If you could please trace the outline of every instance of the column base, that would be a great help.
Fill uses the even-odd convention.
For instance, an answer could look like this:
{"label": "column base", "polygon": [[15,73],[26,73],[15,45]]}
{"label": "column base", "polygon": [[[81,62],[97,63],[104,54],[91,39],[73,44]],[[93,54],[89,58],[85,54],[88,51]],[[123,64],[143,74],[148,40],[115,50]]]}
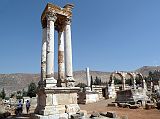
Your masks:
{"label": "column base", "polygon": [[91,89],[91,87],[85,87],[86,92],[92,92]]}
{"label": "column base", "polygon": [[57,85],[57,80],[52,77],[50,78],[46,78],[45,81],[45,87],[56,87]]}
{"label": "column base", "polygon": [[57,87],[67,87],[67,83],[66,79],[58,79],[57,82]]}
{"label": "column base", "polygon": [[68,77],[66,78],[67,86],[68,87],[74,87],[75,85],[75,83],[74,85],[75,81],[73,77]]}

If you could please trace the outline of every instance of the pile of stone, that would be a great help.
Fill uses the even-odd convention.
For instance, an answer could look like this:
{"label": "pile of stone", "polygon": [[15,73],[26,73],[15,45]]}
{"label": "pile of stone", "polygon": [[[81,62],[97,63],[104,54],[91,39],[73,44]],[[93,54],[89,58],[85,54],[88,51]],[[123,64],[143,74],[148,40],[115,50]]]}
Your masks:
{"label": "pile of stone", "polygon": [[[119,118],[115,112],[107,111],[109,112],[103,112],[97,113],[99,112],[93,112],[90,116],[90,117],[84,119],[121,119],[120,116]],[[127,119],[127,118],[126,117],[126,119]]]}
{"label": "pile of stone", "polygon": [[154,109],[155,107],[154,103],[146,103],[145,108],[145,109],[150,110],[150,109]]}
{"label": "pile of stone", "polygon": [[160,110],[160,100],[159,100],[156,105],[157,105],[157,109]]}
{"label": "pile of stone", "polygon": [[4,109],[5,108],[1,106],[0,109],[0,119],[3,119],[11,115],[12,114],[8,112]]}
{"label": "pile of stone", "polygon": [[94,112],[90,115],[85,115],[83,112],[79,113],[78,113],[71,115],[71,119],[128,119],[128,117],[126,115],[121,117],[118,117],[116,113],[111,111],[107,111],[109,112],[99,112],[101,113],[97,112]]}

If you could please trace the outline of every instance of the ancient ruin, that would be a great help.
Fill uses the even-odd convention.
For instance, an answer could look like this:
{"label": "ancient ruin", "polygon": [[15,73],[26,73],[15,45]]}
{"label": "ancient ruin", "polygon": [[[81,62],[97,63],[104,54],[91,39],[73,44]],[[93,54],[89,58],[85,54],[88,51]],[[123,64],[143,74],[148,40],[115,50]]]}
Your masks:
{"label": "ancient ruin", "polygon": [[[146,83],[142,74],[140,73],[134,72],[136,73],[132,72],[113,72],[110,77],[110,84],[108,90],[108,94],[109,96],[107,97],[112,98],[117,98],[114,100],[118,103],[128,103],[137,104],[139,101],[141,104],[141,105],[145,106],[145,104],[148,100],[149,102],[149,97],[147,95],[147,88]],[[120,76],[122,81],[122,88],[118,88],[120,89],[116,91],[115,84],[114,85],[114,81],[113,77],[114,78],[116,74]],[[126,76],[129,75],[132,80],[132,86],[126,86]],[[136,85],[136,79],[137,75],[142,80],[141,83],[142,81],[141,87]]]}
{"label": "ancient ruin", "polygon": [[[34,118],[40,118],[46,119],[51,118],[58,119],[61,117],[68,118],[73,114],[75,114],[80,111],[80,109],[77,103],[77,92],[78,92],[80,88],[78,87],[74,87],[74,83],[75,81],[73,77],[72,60],[72,55],[71,34],[71,28],[72,10],[74,6],[75,5],[69,4],[66,5],[62,8],[60,7],[50,3],[48,3],[42,14],[41,18],[42,28],[42,42],[41,69],[41,79],[39,83],[38,96],[38,102]],[[58,33],[58,79],[57,81],[54,77],[54,38],[54,33],[55,29]]]}
{"label": "ancient ruin", "polygon": [[91,80],[90,76],[89,67],[86,68],[86,73],[87,87],[84,88],[86,89],[78,93],[78,98],[79,96],[78,101],[79,104],[84,104],[93,103],[99,101],[99,93],[94,91],[95,90],[91,90]]}

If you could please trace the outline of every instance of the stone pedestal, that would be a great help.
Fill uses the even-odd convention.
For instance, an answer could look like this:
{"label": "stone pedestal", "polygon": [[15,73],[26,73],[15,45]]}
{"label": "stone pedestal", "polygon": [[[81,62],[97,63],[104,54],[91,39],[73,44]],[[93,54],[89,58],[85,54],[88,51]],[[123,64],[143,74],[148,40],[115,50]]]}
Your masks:
{"label": "stone pedestal", "polygon": [[80,111],[80,109],[77,103],[77,92],[81,89],[77,87],[59,87],[45,88],[47,87],[40,89],[38,92],[38,105],[36,111],[37,114],[44,116],[55,115],[60,114],[58,115],[68,114],[68,117],[73,114],[75,114]]}
{"label": "stone pedestal", "polygon": [[115,86],[113,85],[109,86],[108,87],[108,98],[116,98],[116,95]]}
{"label": "stone pedestal", "polygon": [[92,91],[88,92],[87,91],[85,92],[79,92],[78,95],[79,96],[78,101],[79,104],[83,104],[94,103],[98,101],[99,101],[99,94],[96,92],[90,92]]}

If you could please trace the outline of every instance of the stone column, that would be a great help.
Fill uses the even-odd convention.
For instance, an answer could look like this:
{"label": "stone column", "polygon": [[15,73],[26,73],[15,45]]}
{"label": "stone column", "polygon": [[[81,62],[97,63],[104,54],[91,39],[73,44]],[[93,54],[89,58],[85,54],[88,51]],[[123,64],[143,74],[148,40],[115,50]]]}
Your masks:
{"label": "stone column", "polygon": [[122,83],[122,90],[125,90],[125,78],[123,76]]}
{"label": "stone column", "polygon": [[65,69],[64,64],[64,32],[60,30],[58,32],[58,79],[57,86],[61,87],[62,85],[64,86],[66,85],[63,85],[65,83],[65,79],[64,81],[65,78],[64,74],[65,72],[63,71],[65,71],[64,67]]}
{"label": "stone column", "polygon": [[48,13],[47,16],[47,46],[46,50],[47,48],[46,63],[46,87],[49,87],[56,86],[57,82],[58,81],[54,79],[54,23],[56,20],[56,16],[52,13]]}
{"label": "stone column", "polygon": [[144,86],[142,87],[144,90],[148,90],[147,89],[146,83],[144,78],[142,83],[144,83],[142,85]]}
{"label": "stone column", "polygon": [[136,74],[133,73],[133,89],[136,89]]}
{"label": "stone column", "polygon": [[45,80],[46,76],[46,38],[47,34],[46,36],[47,30],[47,29],[45,26],[42,31],[42,42],[41,55],[41,81],[40,79],[39,85],[43,86],[41,85],[43,85],[43,81]]}
{"label": "stone column", "polygon": [[89,72],[89,67],[87,67],[86,70],[86,76],[87,82],[87,86],[86,90],[91,91],[91,80]]}
{"label": "stone column", "polygon": [[75,83],[73,76],[72,61],[72,52],[71,37],[71,20],[69,19],[66,20],[66,25],[64,31],[64,36],[65,40],[64,38],[65,44],[65,67],[66,79],[68,83],[67,84],[68,87],[73,87],[74,85],[74,81]]}
{"label": "stone column", "polygon": [[125,80],[126,73],[122,73],[122,90],[123,90],[127,89],[125,87],[125,82],[126,78]]}

